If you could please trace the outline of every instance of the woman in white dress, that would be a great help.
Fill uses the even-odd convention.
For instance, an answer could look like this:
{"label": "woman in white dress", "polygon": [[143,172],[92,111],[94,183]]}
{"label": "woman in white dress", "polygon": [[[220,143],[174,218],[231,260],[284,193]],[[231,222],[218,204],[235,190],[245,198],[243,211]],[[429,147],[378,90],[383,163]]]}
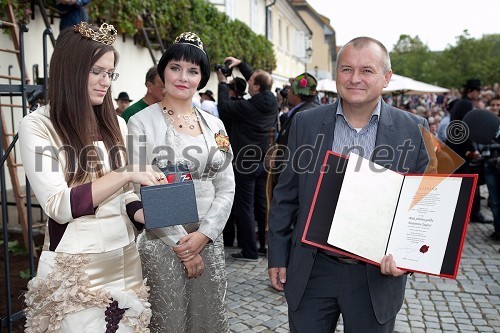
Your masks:
{"label": "woman in white dress", "polygon": [[26,296],[26,332],[108,332],[149,332],[148,326],[151,314],[148,301],[148,290],[143,279],[140,260],[134,239],[137,228],[141,229],[144,223],[142,206],[132,184],[151,185],[165,183],[164,175],[157,169],[135,167],[127,164],[124,145],[127,128],[123,119],[115,114],[112,101],[111,82],[119,76],[115,71],[118,55],[111,45],[117,36],[113,26],[104,24],[99,28],[83,22],[59,34],[50,63],[49,105],[42,106],[22,120],[19,131],[20,150],[25,171],[34,192],[48,217],[44,247],[39,260],[37,274],[28,284]]}
{"label": "woman in white dress", "polygon": [[[227,315],[226,294],[227,283],[225,273],[223,244],[221,234],[230,212],[234,194],[234,176],[231,163],[232,155],[222,122],[217,118],[192,106],[192,98],[197,91],[205,86],[210,76],[210,63],[202,42],[196,34],[188,32],[178,36],[159,61],[158,72],[165,85],[166,95],[161,102],[151,105],[129,119],[128,128],[133,137],[131,150],[135,162],[144,155],[144,143],[146,161],[138,161],[163,167],[168,164],[175,165],[186,165],[194,182],[199,222],[187,225],[147,230],[140,235],[137,241],[145,275],[151,288],[150,300],[152,313],[151,332],[229,332]],[[179,227],[184,235],[180,240],[167,236]]]}

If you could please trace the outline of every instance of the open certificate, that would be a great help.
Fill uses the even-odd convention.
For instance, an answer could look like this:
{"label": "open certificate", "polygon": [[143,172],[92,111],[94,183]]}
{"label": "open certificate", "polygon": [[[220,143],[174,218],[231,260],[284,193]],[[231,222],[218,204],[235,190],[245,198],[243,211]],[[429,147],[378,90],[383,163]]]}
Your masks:
{"label": "open certificate", "polygon": [[[382,167],[360,156],[351,153],[348,162],[340,194],[327,243],[379,263],[384,255],[392,254],[398,267],[439,274],[446,249],[447,241],[453,219],[462,178],[450,177],[414,176],[408,177]],[[353,209],[355,201],[363,203],[363,209]]]}
{"label": "open certificate", "polygon": [[[447,243],[460,190],[462,178],[453,177],[441,178],[441,181],[430,189],[425,187],[425,183],[434,181],[432,176],[423,176],[430,179],[415,177],[405,177],[402,189],[386,253],[394,256],[395,261],[399,267],[408,268],[418,271],[424,271],[434,274],[439,275],[447,247]],[[414,200],[418,201],[411,207]]]}
{"label": "open certificate", "polygon": [[456,277],[467,225],[473,195],[477,179],[476,175],[447,176],[439,175],[403,175],[383,167],[353,153],[348,158],[329,152],[325,158],[324,170],[337,170],[321,174],[302,240],[305,243],[336,253],[359,259],[377,265],[385,254],[393,255],[398,268],[418,272],[452,278]]}

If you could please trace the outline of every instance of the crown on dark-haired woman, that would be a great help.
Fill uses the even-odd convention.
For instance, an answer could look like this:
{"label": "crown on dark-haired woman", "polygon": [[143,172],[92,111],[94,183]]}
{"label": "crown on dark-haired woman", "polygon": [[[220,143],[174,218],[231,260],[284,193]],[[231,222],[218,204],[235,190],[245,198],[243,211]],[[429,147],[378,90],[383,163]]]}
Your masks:
{"label": "crown on dark-haired woman", "polygon": [[195,33],[191,32],[184,32],[177,36],[174,41],[174,44],[186,44],[194,46],[198,48],[204,52],[205,53],[203,42],[201,40]]}
{"label": "crown on dark-haired woman", "polygon": [[83,36],[90,39],[94,40],[94,41],[108,45],[112,45],[116,39],[117,35],[117,31],[112,24],[103,23],[99,28],[97,26],[89,24],[86,22],[80,22],[80,24],[74,26],[74,31],[79,33]]}

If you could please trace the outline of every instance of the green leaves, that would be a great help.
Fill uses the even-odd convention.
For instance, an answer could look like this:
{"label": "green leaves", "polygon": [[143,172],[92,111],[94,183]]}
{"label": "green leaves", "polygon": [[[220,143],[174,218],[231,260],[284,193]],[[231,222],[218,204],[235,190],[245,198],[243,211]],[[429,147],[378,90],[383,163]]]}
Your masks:
{"label": "green leaves", "polygon": [[[27,253],[24,246],[20,244],[18,244],[20,243],[16,240],[12,241],[8,241],[7,245],[8,249],[8,252],[15,256],[18,255],[26,255]],[[0,240],[0,246],[3,246],[4,243],[3,240]]]}
{"label": "green leaves", "polygon": [[[20,23],[27,24],[29,23],[31,14],[32,14],[31,7],[31,1],[27,0],[19,0],[15,1],[11,1],[12,8],[18,24]],[[8,5],[7,0],[0,0],[0,20],[8,21],[6,11]]]}
{"label": "green leaves", "polygon": [[30,270],[28,267],[27,269],[19,271],[19,276],[23,279],[27,280],[30,279],[31,275],[30,274]]}
{"label": "green leaves", "polygon": [[392,67],[395,73],[414,78],[414,79],[448,88],[459,87],[469,78],[480,78],[484,85],[492,85],[496,82],[500,82],[500,34],[485,35],[479,39],[472,38],[466,29],[462,35],[456,37],[456,46],[449,45],[443,52],[431,52],[426,45],[422,43],[418,36],[413,37],[406,35],[401,36],[391,53]]}
{"label": "green leaves", "polygon": [[231,19],[225,14],[221,12],[213,5],[202,0],[178,0],[174,1],[156,0],[101,0],[91,2],[88,8],[91,21],[99,22],[103,21],[113,24],[119,32],[132,37],[139,32],[137,27],[143,14],[147,13],[154,17],[162,42],[168,47],[177,35],[185,31],[191,31],[197,33],[203,41],[212,63],[222,63],[225,57],[230,56],[246,60],[255,68],[262,68],[270,71],[276,68],[276,62],[272,43],[263,36],[255,34],[249,27],[240,21]]}
{"label": "green leaves", "polygon": [[[225,57],[230,56],[246,60],[255,68],[260,68],[270,71],[276,68],[276,61],[272,44],[265,36],[255,34],[247,25],[240,21],[231,19],[225,14],[219,11],[214,5],[203,0],[178,0],[174,1],[156,0],[100,0],[91,2],[87,7],[91,22],[97,23],[106,22],[114,25],[118,32],[131,37],[139,37],[134,39],[140,43],[142,39],[138,31],[144,15],[151,15],[154,19],[164,45],[168,47],[177,35],[185,31],[191,31],[197,33],[203,41],[206,47],[212,63],[222,63]],[[15,12],[16,18],[19,22],[28,22],[30,13],[30,0],[11,1]],[[0,0],[1,17],[4,18],[7,0]],[[57,0],[46,0],[45,4],[50,10],[54,10]]]}

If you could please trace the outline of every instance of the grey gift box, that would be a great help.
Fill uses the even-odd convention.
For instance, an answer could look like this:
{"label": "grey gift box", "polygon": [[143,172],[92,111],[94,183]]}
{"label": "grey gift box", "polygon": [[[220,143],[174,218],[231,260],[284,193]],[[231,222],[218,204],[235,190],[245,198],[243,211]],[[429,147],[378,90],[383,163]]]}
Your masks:
{"label": "grey gift box", "polygon": [[198,215],[194,185],[193,181],[178,182],[166,184],[141,187],[141,198],[143,205],[145,220],[145,225],[146,229],[152,229],[198,222],[199,218]]}

